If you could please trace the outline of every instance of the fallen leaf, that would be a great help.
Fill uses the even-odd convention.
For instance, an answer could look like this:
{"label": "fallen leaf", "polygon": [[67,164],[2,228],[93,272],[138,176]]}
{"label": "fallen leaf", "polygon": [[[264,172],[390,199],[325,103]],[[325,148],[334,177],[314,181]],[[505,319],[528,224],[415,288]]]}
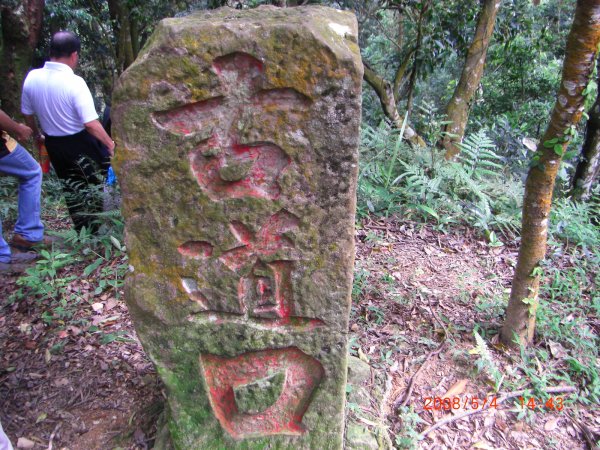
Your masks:
{"label": "fallen leaf", "polygon": [[566,358],[569,356],[567,352],[561,344],[551,341],[548,342],[548,343],[550,350],[551,353],[554,358],[561,360]]}
{"label": "fallen leaf", "polygon": [[381,424],[377,423],[363,417],[358,417],[358,420],[366,424],[367,425],[379,428],[381,427]]}
{"label": "fallen leaf", "polygon": [[468,382],[468,379],[460,379],[451,386],[442,397],[446,397],[450,398],[455,397],[463,393],[465,389]]}
{"label": "fallen leaf", "polygon": [[47,418],[47,414],[46,413],[43,413],[39,414],[36,420],[36,424],[43,421]]}
{"label": "fallen leaf", "polygon": [[101,311],[104,307],[104,304],[98,302],[91,305],[91,306],[94,311],[97,312]]}
{"label": "fallen leaf", "polygon": [[35,444],[36,443],[24,437],[19,437],[17,443],[17,448],[28,449],[34,448]]}
{"label": "fallen leaf", "polygon": [[107,302],[105,307],[106,311],[109,311],[118,305],[118,301],[114,298],[110,298]]}
{"label": "fallen leaf", "polygon": [[62,378],[54,381],[55,386],[60,387],[66,386],[69,384],[69,380],[66,378]]}
{"label": "fallen leaf", "polygon": [[558,426],[558,422],[559,422],[561,418],[560,417],[556,417],[547,421],[544,426],[544,430],[547,431],[551,431],[555,430]]}
{"label": "fallen leaf", "polygon": [[367,363],[369,362],[369,358],[367,356],[359,346],[358,351],[358,353],[359,359]]}
{"label": "fallen leaf", "polygon": [[483,441],[480,441],[476,443],[471,447],[475,448],[487,450],[494,450],[494,447],[490,446],[487,442]]}
{"label": "fallen leaf", "polygon": [[492,427],[495,423],[496,419],[492,409],[492,414],[488,414],[486,418],[485,416],[484,423],[484,427],[488,428]]}

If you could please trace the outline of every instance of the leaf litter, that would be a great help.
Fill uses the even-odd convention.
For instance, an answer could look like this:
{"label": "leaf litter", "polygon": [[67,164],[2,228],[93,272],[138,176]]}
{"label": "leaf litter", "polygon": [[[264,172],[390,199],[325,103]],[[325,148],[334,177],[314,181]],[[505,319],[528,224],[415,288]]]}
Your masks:
{"label": "leaf litter", "polygon": [[[372,386],[375,373],[387,376],[386,393],[382,402],[360,407],[362,412],[372,418],[359,417],[364,426],[385,429],[392,439],[407,432],[392,404],[404,395],[412,376],[426,363],[413,381],[412,392],[407,404],[419,417],[414,430],[421,433],[435,423],[462,412],[425,408],[425,399],[448,396],[464,401],[487,398],[494,393],[486,376],[474,370],[474,356],[468,354],[475,344],[472,331],[477,324],[484,324],[489,331],[500,327],[503,305],[486,304],[490,297],[506,295],[518,251],[514,245],[492,248],[469,228],[443,233],[426,226],[390,220],[365,221],[356,231],[356,266],[350,327],[351,353],[370,365]],[[78,292],[85,301],[76,308],[74,316],[63,322],[45,323],[41,317],[48,305],[29,299],[9,305],[6,300],[18,288],[14,275],[0,279],[0,370],[0,419],[11,440],[23,448],[63,448],[85,450],[112,448],[141,449],[151,448],[156,432],[156,421],[164,402],[163,388],[150,361],[138,341],[120,290],[95,294],[94,279],[76,278],[68,287],[68,292]],[[588,445],[584,433],[598,437],[600,418],[596,410],[572,405],[568,415],[555,412],[532,412],[523,420],[514,406],[506,405],[455,421],[430,433],[417,444],[420,449],[520,448],[545,448],[550,441],[557,448],[584,449]],[[503,368],[512,363],[511,358],[491,344],[491,352],[498,366]],[[557,343],[549,342],[550,353],[559,361],[565,358],[565,349]],[[77,267],[64,268],[82,274],[84,262]],[[444,340],[449,342],[438,354],[434,352]]]}

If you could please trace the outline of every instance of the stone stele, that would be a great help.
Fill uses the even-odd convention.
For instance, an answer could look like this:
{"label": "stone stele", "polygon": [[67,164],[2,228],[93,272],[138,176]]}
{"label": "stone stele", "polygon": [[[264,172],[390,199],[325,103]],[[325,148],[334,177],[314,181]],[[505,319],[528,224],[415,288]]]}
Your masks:
{"label": "stone stele", "polygon": [[122,190],[127,244],[131,267],[126,282],[126,298],[141,342],[156,366],[167,392],[167,421],[173,446],[182,449],[342,448],[347,360],[347,335],[354,256],[354,230],[362,75],[355,17],[351,13],[318,6],[287,8],[264,7],[242,11],[225,8],[162,21],[133,65],[120,78],[113,97],[113,123],[118,149],[114,164]]}

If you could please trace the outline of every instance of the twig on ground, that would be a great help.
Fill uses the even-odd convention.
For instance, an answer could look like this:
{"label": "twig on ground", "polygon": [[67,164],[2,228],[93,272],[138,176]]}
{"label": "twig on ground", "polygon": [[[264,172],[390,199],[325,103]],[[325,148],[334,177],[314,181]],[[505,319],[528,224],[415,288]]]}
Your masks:
{"label": "twig on ground", "polygon": [[596,445],[594,435],[592,431],[583,423],[568,412],[566,414],[575,425],[581,430],[583,435],[589,446],[590,450],[599,450],[600,448]]}
{"label": "twig on ground", "polygon": [[406,406],[412,394],[414,383],[419,375],[432,357],[438,354],[442,351],[446,344],[446,340],[444,340],[437,349],[429,353],[426,357],[419,369],[414,373],[409,381],[407,389],[404,396],[400,397],[395,401],[393,407],[395,411],[400,407]]}
{"label": "twig on ground", "polygon": [[447,328],[443,322],[438,316],[433,307],[430,296],[428,296],[428,302],[430,310],[431,313],[434,318],[442,328],[444,331],[444,337],[447,338],[448,336],[448,330]]}
{"label": "twig on ground", "polygon": [[62,425],[62,422],[59,422],[55,427],[49,438],[49,442],[47,450],[52,450],[53,448],[53,441],[56,435],[56,434]]}
{"label": "twig on ground", "polygon": [[[469,416],[480,413],[490,408],[491,402],[487,402],[483,408],[469,410],[455,416],[439,421],[424,431],[419,435],[418,439],[421,440],[428,434],[433,431],[444,426],[445,425]],[[559,386],[555,387],[551,387],[544,390],[547,394],[567,393],[576,392],[578,388],[570,386]],[[507,394],[497,399],[495,403],[496,407],[505,401],[510,399],[523,396],[528,390],[519,390]]]}

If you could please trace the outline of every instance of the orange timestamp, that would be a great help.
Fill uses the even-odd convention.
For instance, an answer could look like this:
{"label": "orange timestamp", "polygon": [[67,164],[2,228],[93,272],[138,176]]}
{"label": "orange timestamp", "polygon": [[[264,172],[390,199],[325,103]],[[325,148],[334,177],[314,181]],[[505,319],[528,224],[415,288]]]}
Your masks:
{"label": "orange timestamp", "polygon": [[466,409],[468,406],[471,409],[498,408],[497,397],[485,397],[483,398],[467,396],[461,397],[456,396],[454,397],[424,397],[423,400],[425,410],[436,411],[442,410],[447,411],[451,410]]}
{"label": "orange timestamp", "polygon": [[519,402],[522,408],[528,408],[532,410],[541,409],[545,409],[558,411],[562,411],[564,408],[564,402],[562,397],[551,397],[546,400],[537,398],[529,397],[519,397]]}

